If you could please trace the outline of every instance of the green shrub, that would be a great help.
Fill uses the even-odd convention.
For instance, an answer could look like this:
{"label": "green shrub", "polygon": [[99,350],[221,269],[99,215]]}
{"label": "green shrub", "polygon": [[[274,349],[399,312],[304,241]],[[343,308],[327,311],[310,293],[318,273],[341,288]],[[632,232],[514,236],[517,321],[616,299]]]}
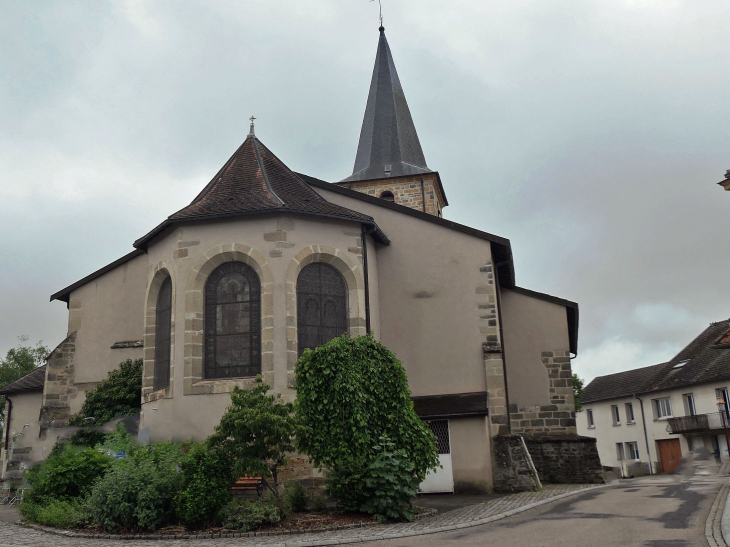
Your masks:
{"label": "green shrub", "polygon": [[116,461],[111,470],[93,486],[90,497],[90,511],[93,522],[109,531],[117,529],[140,529],[154,530],[172,521],[174,516],[173,500],[179,490],[182,480],[182,473],[178,470],[183,458],[182,445],[167,443],[144,447],[134,451],[131,457]]}
{"label": "green shrub", "polygon": [[286,488],[284,496],[284,502],[286,507],[293,512],[302,512],[306,510],[307,506],[307,495],[306,490],[300,481],[295,480],[289,483]]}
{"label": "green shrub", "polygon": [[276,499],[280,512],[284,511],[277,480],[279,471],[286,463],[288,458],[287,454],[295,450],[292,440],[297,430],[297,422],[293,413],[293,404],[281,402],[280,395],[266,395],[269,388],[258,375],[254,388],[250,390],[243,390],[236,387],[231,394],[231,403],[222,417],[213,435],[208,438],[207,445],[220,449],[234,464],[234,470],[237,476],[246,475],[261,476],[264,485]]}
{"label": "green shrub", "polygon": [[45,504],[39,504],[31,502],[25,502],[20,506],[19,511],[22,516],[28,520],[40,524],[59,528],[70,529],[75,528],[85,525],[89,520],[89,515],[87,509],[81,500],[75,499],[70,501],[66,500],[49,499]]}
{"label": "green shrub", "polygon": [[196,444],[190,450],[181,465],[182,475],[182,486],[175,498],[176,512],[181,522],[189,527],[196,527],[206,524],[211,524],[222,507],[228,502],[230,495],[230,489],[235,481],[232,463],[221,451],[208,447],[204,444]]}
{"label": "green shrub", "polygon": [[414,516],[411,501],[421,480],[414,476],[413,465],[404,450],[395,450],[395,445],[384,434],[375,448],[378,453],[377,457],[368,467],[365,474],[365,502],[359,510],[375,515],[376,520],[382,521],[388,518],[393,519],[413,520]]}
{"label": "green shrub", "polygon": [[[102,443],[101,441],[99,448],[112,451],[110,452],[119,453],[123,451],[128,455],[132,455],[136,451],[137,447],[134,442],[134,437],[128,433],[123,423],[117,423],[117,428],[115,432],[105,435]],[[167,446],[163,444],[164,445],[152,445],[153,447],[157,446],[156,450],[161,450],[160,446]]]}
{"label": "green shrub", "polygon": [[26,479],[30,487],[28,502],[43,504],[50,499],[66,500],[85,496],[96,479],[104,475],[114,461],[105,454],[101,454],[98,450],[66,444],[53,453],[37,468],[27,473]]}
{"label": "green shrub", "polygon": [[336,467],[328,472],[326,479],[327,492],[330,497],[336,500],[341,507],[350,511],[359,511],[366,498],[365,479],[367,466],[362,459],[344,459],[337,462]]}
{"label": "green shrub", "polygon": [[69,442],[74,445],[81,446],[95,447],[97,445],[103,442],[106,437],[105,433],[99,431],[86,429],[82,429],[75,432],[70,438]]}
{"label": "green shrub", "polygon": [[381,456],[376,447],[382,435],[387,435],[397,451],[404,451],[412,467],[411,474],[420,484],[429,470],[437,468],[438,460],[434,437],[429,427],[420,420],[414,410],[404,368],[393,353],[370,335],[351,338],[343,335],[313,350],[306,350],[296,365],[296,396],[295,409],[302,426],[296,438],[297,450],[311,456],[316,465],[325,466],[330,470],[329,491],[344,506],[357,507],[367,500],[358,495],[367,491],[364,486],[369,466]]}
{"label": "green shrub", "polygon": [[[140,411],[141,403],[142,375],[142,359],[133,360],[129,359],[120,364],[118,369],[111,371],[105,380],[101,382],[94,388],[87,391],[85,400],[79,413],[69,420],[70,425],[102,425],[117,416],[134,415]],[[93,418],[93,420],[85,420],[85,418]]]}
{"label": "green shrub", "polygon": [[273,523],[278,523],[281,519],[281,515],[277,506],[265,500],[233,500],[222,508],[219,514],[219,520],[225,528],[242,531],[249,531],[257,528],[264,524]]}

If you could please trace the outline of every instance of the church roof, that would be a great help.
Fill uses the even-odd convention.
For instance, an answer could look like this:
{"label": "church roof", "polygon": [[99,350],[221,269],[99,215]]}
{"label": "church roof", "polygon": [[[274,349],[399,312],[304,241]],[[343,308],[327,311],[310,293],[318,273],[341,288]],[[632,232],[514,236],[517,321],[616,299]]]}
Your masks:
{"label": "church roof", "polygon": [[408,175],[414,175],[431,172],[427,165],[395,66],[383,27],[380,27],[380,35],[378,47],[353,173],[341,182],[350,182]]}
{"label": "church roof", "polygon": [[387,237],[377,226],[372,217],[329,202],[315,191],[293,172],[254,135],[252,130],[247,138],[213,178],[189,205],[173,214],[161,224],[134,243],[134,247],[142,248],[169,225],[183,221],[200,220],[264,213],[295,213],[327,217],[358,222],[373,226],[375,230],[373,236],[382,243],[388,243]]}

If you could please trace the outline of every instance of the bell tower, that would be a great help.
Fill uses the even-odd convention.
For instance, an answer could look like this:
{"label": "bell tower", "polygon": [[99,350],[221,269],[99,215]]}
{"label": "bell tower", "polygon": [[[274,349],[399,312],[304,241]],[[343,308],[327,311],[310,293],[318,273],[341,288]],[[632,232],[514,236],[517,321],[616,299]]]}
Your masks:
{"label": "bell tower", "polygon": [[437,216],[442,216],[442,209],[448,204],[438,172],[432,171],[427,165],[384,31],[381,25],[377,52],[353,173],[336,184],[364,193]]}

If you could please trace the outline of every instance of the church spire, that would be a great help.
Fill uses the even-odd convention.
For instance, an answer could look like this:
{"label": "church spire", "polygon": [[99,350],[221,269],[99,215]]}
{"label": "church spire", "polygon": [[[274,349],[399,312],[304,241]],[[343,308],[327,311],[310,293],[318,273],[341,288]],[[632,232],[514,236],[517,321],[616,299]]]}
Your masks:
{"label": "church spire", "polygon": [[426,173],[431,172],[427,165],[395,66],[382,25],[373,74],[363,121],[353,174],[341,182],[350,182]]}

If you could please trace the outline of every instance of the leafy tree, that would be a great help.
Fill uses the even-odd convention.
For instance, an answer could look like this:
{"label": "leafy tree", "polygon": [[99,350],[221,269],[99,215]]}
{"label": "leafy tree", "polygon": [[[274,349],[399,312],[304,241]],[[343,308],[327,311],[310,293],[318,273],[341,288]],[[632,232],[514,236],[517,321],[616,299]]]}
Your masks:
{"label": "leafy tree", "polygon": [[[25,334],[18,337],[19,341],[18,346],[9,350],[6,355],[5,359],[0,360],[0,387],[8,384],[31,372],[36,368],[44,364],[50,350],[40,341],[33,347],[25,344],[30,339]],[[5,396],[0,396],[0,434],[4,428]]]}
{"label": "leafy tree", "polygon": [[253,390],[244,390],[236,387],[231,395],[231,403],[215,429],[215,433],[207,439],[209,447],[221,449],[234,464],[234,470],[237,475],[262,476],[264,486],[269,490],[276,500],[279,510],[283,512],[283,505],[278,483],[279,470],[287,463],[287,453],[294,451],[293,438],[296,434],[297,426],[292,404],[282,402],[279,395],[265,395],[270,387],[263,383],[259,375]]}
{"label": "leafy tree", "polygon": [[129,359],[120,364],[118,369],[111,371],[105,380],[101,382],[94,388],[86,392],[86,398],[79,413],[69,419],[70,425],[102,425],[117,416],[133,415],[139,412],[141,405],[142,375],[142,359],[133,360]]}
{"label": "leafy tree", "polygon": [[297,363],[296,374],[297,399],[294,406],[303,426],[297,438],[297,450],[311,456],[316,465],[325,466],[330,470],[330,491],[343,505],[359,509],[367,494],[368,467],[382,456],[382,446],[378,449],[381,436],[388,435],[388,454],[404,452],[412,467],[408,471],[419,484],[423,480],[428,470],[437,468],[438,459],[433,435],[429,427],[419,419],[414,410],[404,368],[394,354],[370,335],[352,338],[343,335],[313,350],[307,350]]}
{"label": "leafy tree", "polygon": [[580,412],[582,409],[581,399],[583,394],[584,388],[584,381],[575,373],[573,373],[572,378],[572,384],[574,397],[575,407],[575,412]]}

